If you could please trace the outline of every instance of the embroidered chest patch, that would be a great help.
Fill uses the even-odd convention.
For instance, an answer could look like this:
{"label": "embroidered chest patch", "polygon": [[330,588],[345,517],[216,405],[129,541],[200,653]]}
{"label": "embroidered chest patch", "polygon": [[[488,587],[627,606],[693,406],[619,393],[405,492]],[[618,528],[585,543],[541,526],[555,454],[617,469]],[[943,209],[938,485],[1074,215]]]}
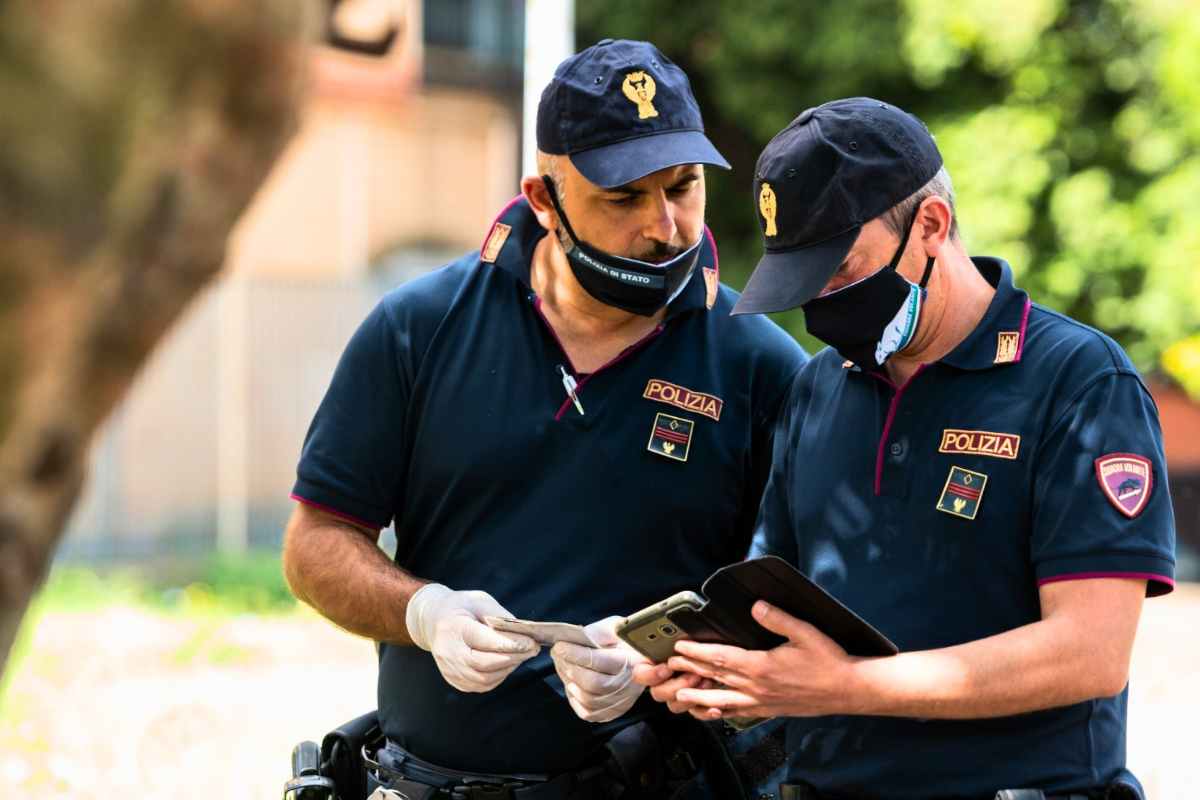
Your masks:
{"label": "embroidered chest patch", "polygon": [[944,429],[938,452],[947,453],[962,453],[980,455],[1013,460],[1017,458],[1020,445],[1020,435],[972,430]]}
{"label": "embroidered chest patch", "polygon": [[977,516],[983,493],[988,479],[987,475],[957,466],[952,466],[945,485],[936,505],[937,510],[969,520],[974,520]]}
{"label": "embroidered chest patch", "polygon": [[695,412],[710,418],[715,421],[719,421],[723,406],[723,400],[715,395],[694,391],[666,381],[651,378],[648,382],[643,393],[643,398],[672,405],[682,409]]}
{"label": "embroidered chest patch", "polygon": [[660,412],[655,417],[647,449],[651,452],[678,461],[687,461],[695,422]]}

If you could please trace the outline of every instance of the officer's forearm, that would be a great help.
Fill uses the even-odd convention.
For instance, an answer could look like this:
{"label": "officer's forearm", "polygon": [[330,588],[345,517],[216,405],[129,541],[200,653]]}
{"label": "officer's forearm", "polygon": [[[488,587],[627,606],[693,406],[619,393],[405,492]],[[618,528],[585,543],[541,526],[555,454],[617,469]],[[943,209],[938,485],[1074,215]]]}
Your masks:
{"label": "officer's forearm", "polygon": [[426,582],[410,575],[393,563],[366,531],[301,504],[290,521],[285,536],[283,554],[284,574],[294,594],[339,626],[352,633],[378,641],[411,645],[405,621],[408,599]]}
{"label": "officer's forearm", "polygon": [[[1060,596],[1070,601],[1037,622],[998,635],[952,647],[901,654],[892,658],[862,660],[852,669],[859,689],[853,694],[861,703],[854,713],[877,715],[954,719],[997,717],[1066,705],[1119,693],[1127,681],[1129,659],[1146,582],[1134,580],[1095,580],[1053,585]],[[1043,607],[1048,587],[1043,588]]]}

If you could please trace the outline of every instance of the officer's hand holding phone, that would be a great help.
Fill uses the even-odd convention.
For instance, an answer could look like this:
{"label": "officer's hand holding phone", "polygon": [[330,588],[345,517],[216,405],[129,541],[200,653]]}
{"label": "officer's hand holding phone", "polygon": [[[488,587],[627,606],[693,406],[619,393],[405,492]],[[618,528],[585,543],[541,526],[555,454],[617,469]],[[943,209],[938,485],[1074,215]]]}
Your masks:
{"label": "officer's hand holding phone", "polygon": [[696,705],[689,703],[684,703],[677,698],[677,693],[684,689],[709,689],[717,687],[715,682],[691,672],[676,672],[665,664],[657,664],[646,662],[635,665],[633,673],[634,680],[641,685],[650,689],[652,697],[658,702],[666,704],[669,710],[677,714],[689,713]]}
{"label": "officer's hand holding phone", "polygon": [[630,710],[645,688],[633,681],[633,668],[635,664],[648,663],[646,659],[620,640],[615,633],[616,626],[625,617],[613,616],[595,622],[585,627],[588,636],[600,647],[592,648],[561,641],[553,645],[551,653],[557,674],[563,681],[571,707],[582,720],[596,723],[607,722],[619,717]]}
{"label": "officer's hand holding phone", "polygon": [[406,625],[414,644],[432,653],[441,674],[449,684],[464,692],[486,692],[496,687],[521,663],[537,654],[541,648],[532,638],[520,634],[497,631],[482,622],[485,616],[512,617],[489,593],[481,591],[454,591],[441,584],[431,583],[422,587],[410,597],[406,615]]}

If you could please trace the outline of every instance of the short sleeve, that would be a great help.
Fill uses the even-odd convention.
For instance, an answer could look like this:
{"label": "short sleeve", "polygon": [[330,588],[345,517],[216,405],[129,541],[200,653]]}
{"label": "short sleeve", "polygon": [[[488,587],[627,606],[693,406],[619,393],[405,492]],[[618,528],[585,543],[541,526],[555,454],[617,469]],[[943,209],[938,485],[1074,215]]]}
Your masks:
{"label": "short sleeve", "polygon": [[400,346],[407,340],[393,325],[383,302],[370,313],[352,337],[340,359],[329,387],[305,436],[293,498],[376,529],[385,528],[396,514],[404,472],[405,420],[411,381]]}
{"label": "short sleeve", "polygon": [[1147,579],[1148,595],[1166,594],[1174,587],[1175,528],[1158,415],[1153,400],[1136,374],[1116,370],[1092,380],[1068,402],[1035,453],[1034,496],[1031,553],[1039,586],[1053,581],[1097,577],[1134,577]]}

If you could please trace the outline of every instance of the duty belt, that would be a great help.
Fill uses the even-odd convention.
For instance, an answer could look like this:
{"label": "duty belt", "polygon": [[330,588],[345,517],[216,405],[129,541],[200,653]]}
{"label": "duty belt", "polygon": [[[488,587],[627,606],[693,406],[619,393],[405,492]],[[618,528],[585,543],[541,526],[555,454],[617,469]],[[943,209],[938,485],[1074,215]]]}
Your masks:
{"label": "duty belt", "polygon": [[423,760],[390,741],[375,757],[363,747],[363,761],[369,772],[373,773],[381,787],[376,793],[381,799],[394,800],[564,800],[595,785],[598,799],[601,784],[608,780],[603,764],[553,776],[543,774],[522,774],[504,775],[469,772],[442,767]]}
{"label": "duty belt", "polygon": [[[1136,800],[1137,794],[1132,788],[1128,788],[1123,784],[1115,784],[1114,786],[1094,792],[1083,793],[1049,794],[1037,789],[1008,789],[997,792],[994,796],[994,800],[1108,800],[1121,800],[1125,798]],[[827,797],[807,783],[784,783],[779,785],[779,800],[822,800]]]}
{"label": "duty belt", "polygon": [[[500,775],[470,772],[442,767],[423,760],[391,741],[372,756],[367,747],[362,748],[364,765],[384,790],[395,790],[395,795],[382,795],[389,800],[608,800],[612,798],[666,797],[672,793],[667,787],[678,787],[690,781],[697,773],[697,767],[689,752],[670,734],[664,740],[647,720],[626,726],[612,736],[592,764],[571,772],[556,774],[520,774]],[[725,792],[728,797],[740,796],[741,792]]]}

